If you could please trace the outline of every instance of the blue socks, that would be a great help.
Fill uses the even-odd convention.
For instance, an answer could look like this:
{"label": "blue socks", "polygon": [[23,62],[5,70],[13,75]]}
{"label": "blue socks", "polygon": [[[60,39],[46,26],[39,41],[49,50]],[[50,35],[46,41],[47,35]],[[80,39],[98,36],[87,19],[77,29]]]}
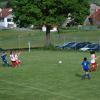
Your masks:
{"label": "blue socks", "polygon": [[82,80],[86,78],[87,76],[90,81],[90,75],[89,74],[85,74],[82,76]]}

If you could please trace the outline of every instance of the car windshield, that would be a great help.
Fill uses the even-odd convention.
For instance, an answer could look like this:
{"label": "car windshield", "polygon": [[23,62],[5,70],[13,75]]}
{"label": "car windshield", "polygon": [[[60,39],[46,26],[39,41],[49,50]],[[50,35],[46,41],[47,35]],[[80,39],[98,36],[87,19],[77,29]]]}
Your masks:
{"label": "car windshield", "polygon": [[70,46],[76,43],[74,42],[70,43],[66,46]]}
{"label": "car windshield", "polygon": [[69,44],[71,42],[67,42],[62,45],[65,46]]}
{"label": "car windshield", "polygon": [[96,46],[98,44],[91,44],[87,45],[87,48],[91,48]]}

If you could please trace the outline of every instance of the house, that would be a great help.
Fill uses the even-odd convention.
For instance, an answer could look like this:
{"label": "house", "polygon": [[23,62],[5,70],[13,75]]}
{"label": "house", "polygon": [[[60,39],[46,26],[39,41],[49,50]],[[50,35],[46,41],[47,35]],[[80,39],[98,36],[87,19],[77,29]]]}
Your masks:
{"label": "house", "polygon": [[65,20],[62,25],[62,27],[67,27],[65,26],[69,27],[74,25],[75,23],[74,19],[71,13],[68,13],[68,16]]}
{"label": "house", "polygon": [[13,21],[12,9],[10,8],[5,8],[1,9],[0,7],[0,28],[12,28],[16,27],[16,25]]}
{"label": "house", "polygon": [[100,9],[96,9],[96,11],[88,17],[92,20],[93,20],[93,23],[92,21],[93,25],[100,25]]}
{"label": "house", "polygon": [[98,6],[95,4],[91,4],[90,7],[90,15],[88,16],[87,17],[84,23],[86,25],[93,25],[100,26],[100,6]]}
{"label": "house", "polygon": [[[58,31],[57,28],[57,26],[54,26],[50,31],[50,32],[54,32]],[[44,24],[42,27],[42,31],[45,32],[46,30],[46,26]]]}

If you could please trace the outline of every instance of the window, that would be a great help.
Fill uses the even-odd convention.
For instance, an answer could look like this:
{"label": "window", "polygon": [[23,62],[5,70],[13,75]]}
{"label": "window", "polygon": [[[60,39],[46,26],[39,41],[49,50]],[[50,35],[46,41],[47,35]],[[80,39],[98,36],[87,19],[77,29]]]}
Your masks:
{"label": "window", "polygon": [[4,18],[0,18],[0,22],[4,22]]}
{"label": "window", "polygon": [[7,19],[7,22],[12,22],[12,19]]}

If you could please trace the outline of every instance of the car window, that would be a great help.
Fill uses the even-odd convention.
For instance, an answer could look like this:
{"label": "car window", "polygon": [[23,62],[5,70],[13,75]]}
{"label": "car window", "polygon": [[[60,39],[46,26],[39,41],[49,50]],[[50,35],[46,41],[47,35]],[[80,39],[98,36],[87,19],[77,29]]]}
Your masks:
{"label": "car window", "polygon": [[95,45],[97,44],[92,44],[87,46],[90,48],[97,46]]}

